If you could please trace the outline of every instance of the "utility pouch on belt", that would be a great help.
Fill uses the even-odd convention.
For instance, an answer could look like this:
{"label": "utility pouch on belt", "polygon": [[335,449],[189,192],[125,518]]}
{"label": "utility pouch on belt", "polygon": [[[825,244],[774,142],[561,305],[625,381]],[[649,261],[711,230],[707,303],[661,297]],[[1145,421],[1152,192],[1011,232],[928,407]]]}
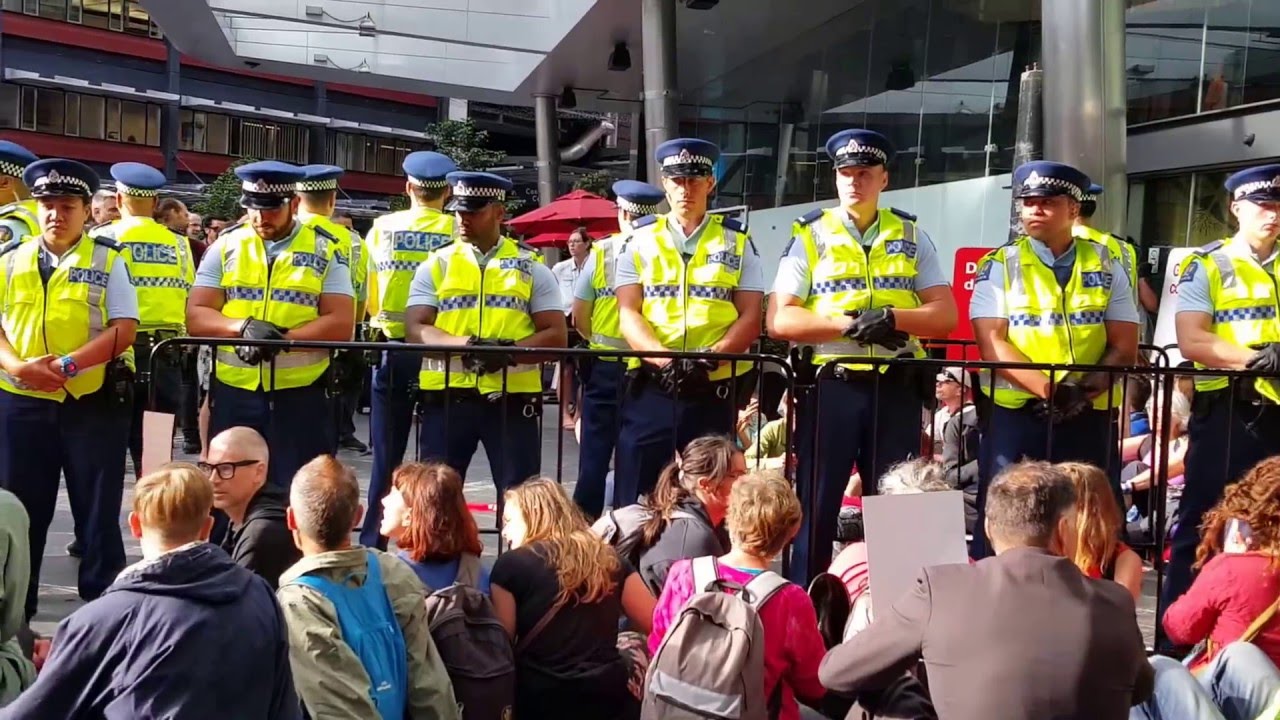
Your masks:
{"label": "utility pouch on belt", "polygon": [[111,401],[116,404],[125,405],[133,400],[135,379],[133,370],[129,368],[122,358],[116,358],[106,368],[104,372],[104,386],[110,394]]}

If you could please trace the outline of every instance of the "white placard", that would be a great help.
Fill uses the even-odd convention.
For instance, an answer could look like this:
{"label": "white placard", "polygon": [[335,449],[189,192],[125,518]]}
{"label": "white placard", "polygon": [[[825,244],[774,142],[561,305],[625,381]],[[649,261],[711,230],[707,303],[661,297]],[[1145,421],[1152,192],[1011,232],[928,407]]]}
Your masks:
{"label": "white placard", "polygon": [[868,556],[869,581],[878,609],[886,608],[914,586],[922,568],[933,565],[968,563],[965,535],[963,495],[959,490],[905,495],[864,497],[864,522]]}
{"label": "white placard", "polygon": [[144,476],[173,460],[173,443],[175,418],[173,414],[145,411],[143,416],[141,472]]}
{"label": "white placard", "polygon": [[1184,360],[1177,347],[1175,320],[1177,300],[1178,269],[1183,259],[1194,251],[1194,248],[1174,248],[1169,251],[1162,285],[1159,289],[1160,296],[1153,339],[1153,345],[1166,348],[1171,366],[1176,366]]}

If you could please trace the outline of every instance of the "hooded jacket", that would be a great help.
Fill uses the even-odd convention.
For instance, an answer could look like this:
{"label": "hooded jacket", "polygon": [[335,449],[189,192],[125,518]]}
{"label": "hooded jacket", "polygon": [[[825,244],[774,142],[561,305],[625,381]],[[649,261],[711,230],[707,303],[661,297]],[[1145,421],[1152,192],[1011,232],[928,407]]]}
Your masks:
{"label": "hooded jacket", "polygon": [[224,538],[221,546],[231,557],[232,561],[266,579],[273,591],[277,588],[280,575],[300,559],[301,555],[287,526],[285,509],[288,502],[287,491],[271,484],[265,484],[248,503],[242,524],[230,529]]}
{"label": "hooded jacket", "polygon": [[301,710],[292,683],[284,618],[266,581],[234,563],[221,548],[207,543],[193,543],[126,569],[102,595],[59,623],[50,655],[34,685],[0,713],[4,719],[133,720],[144,718],[187,720],[250,718],[269,720],[301,720]]}

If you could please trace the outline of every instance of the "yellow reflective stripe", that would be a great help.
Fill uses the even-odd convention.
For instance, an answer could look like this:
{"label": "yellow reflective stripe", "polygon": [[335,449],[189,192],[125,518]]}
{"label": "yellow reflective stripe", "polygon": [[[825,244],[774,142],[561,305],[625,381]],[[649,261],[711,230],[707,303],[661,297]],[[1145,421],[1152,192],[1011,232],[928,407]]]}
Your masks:
{"label": "yellow reflective stripe", "polygon": [[625,339],[617,338],[599,333],[594,333],[591,338],[591,344],[601,346],[605,348],[623,350],[629,350],[630,346]]}

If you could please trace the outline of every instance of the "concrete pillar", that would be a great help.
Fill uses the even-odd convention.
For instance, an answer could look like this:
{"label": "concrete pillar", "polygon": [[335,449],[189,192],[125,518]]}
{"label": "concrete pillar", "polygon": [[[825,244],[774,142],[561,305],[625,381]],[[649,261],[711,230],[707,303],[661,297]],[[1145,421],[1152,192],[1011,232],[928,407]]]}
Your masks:
{"label": "concrete pillar", "polygon": [[[326,155],[327,128],[322,126],[311,126],[308,131],[308,164],[326,164],[331,161]],[[313,114],[322,117],[327,117],[327,85],[321,81],[316,81],[313,86]]]}
{"label": "concrete pillar", "polygon": [[1127,204],[1126,137],[1125,3],[1108,0],[1042,0],[1042,48],[1044,63],[1044,110],[1045,158],[1070,164],[1080,169],[1105,188],[1094,223],[1097,228],[1123,234]]}
{"label": "concrete pillar", "polygon": [[[161,111],[162,119],[161,148],[164,159],[163,171],[169,183],[177,181],[178,154],[179,150],[181,125],[181,104],[179,99],[166,104]],[[181,96],[181,55],[177,48],[166,38],[165,43],[167,54],[166,62],[167,80],[166,91]]]}
{"label": "concrete pillar", "polygon": [[[645,124],[646,150],[650,159],[658,145],[672,138],[678,131],[678,110],[679,94],[677,88],[676,59],[676,0],[642,0],[642,43],[643,101]],[[650,183],[660,184],[660,166],[650,161],[647,174]]]}
{"label": "concrete pillar", "polygon": [[550,203],[557,197],[560,156],[558,138],[557,96],[550,94],[535,94],[535,127],[537,159],[536,164],[538,180],[539,204],[544,206]]}

